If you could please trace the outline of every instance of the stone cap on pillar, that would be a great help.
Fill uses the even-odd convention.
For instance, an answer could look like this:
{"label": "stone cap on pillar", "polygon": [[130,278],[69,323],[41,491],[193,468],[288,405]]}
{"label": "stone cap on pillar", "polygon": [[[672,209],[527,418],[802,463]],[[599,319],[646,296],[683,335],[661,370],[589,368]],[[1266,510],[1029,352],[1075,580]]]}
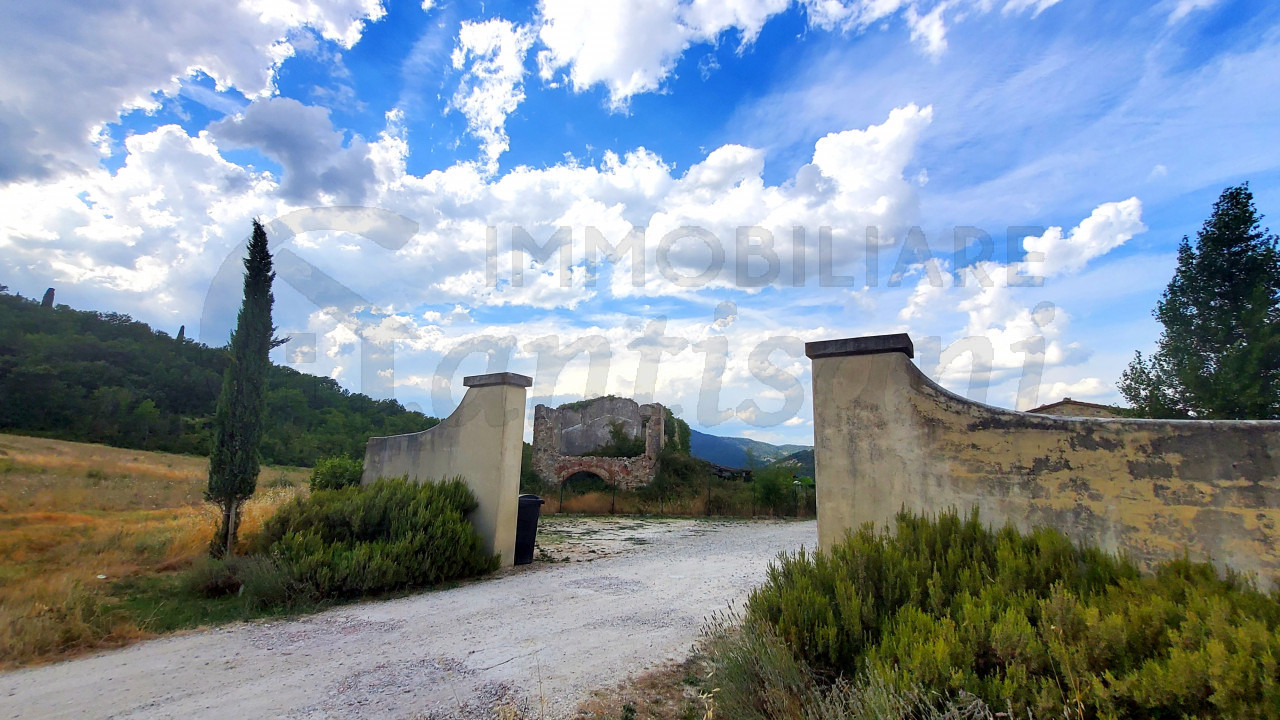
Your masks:
{"label": "stone cap on pillar", "polygon": [[811,359],[900,352],[914,359],[914,348],[910,337],[905,333],[890,334],[811,342],[805,344],[805,355]]}
{"label": "stone cap on pillar", "polygon": [[482,387],[500,385],[509,385],[527,388],[532,385],[532,377],[510,372],[501,372],[463,377],[463,387]]}

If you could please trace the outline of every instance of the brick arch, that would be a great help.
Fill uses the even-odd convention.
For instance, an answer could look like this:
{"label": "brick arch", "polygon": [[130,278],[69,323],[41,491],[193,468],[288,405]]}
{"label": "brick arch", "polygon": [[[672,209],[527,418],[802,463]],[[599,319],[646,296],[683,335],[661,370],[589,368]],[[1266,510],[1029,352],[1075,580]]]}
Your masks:
{"label": "brick arch", "polygon": [[602,478],[607,484],[616,486],[624,490],[633,489],[647,483],[652,476],[656,460],[645,455],[628,458],[616,458],[585,456],[570,456],[558,455],[551,464],[550,474],[555,485],[562,485],[567,478],[578,472],[590,472]]}
{"label": "brick arch", "polygon": [[612,486],[618,484],[618,479],[626,475],[625,467],[621,467],[616,458],[609,458],[582,456],[566,456],[555,464],[555,484],[560,485],[573,475],[579,472],[588,472],[596,475]]}

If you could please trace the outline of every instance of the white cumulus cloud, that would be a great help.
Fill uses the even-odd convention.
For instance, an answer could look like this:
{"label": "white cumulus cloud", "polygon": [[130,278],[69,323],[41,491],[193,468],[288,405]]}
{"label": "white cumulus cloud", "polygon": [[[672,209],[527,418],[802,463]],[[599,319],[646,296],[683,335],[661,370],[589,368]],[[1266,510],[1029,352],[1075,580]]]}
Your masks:
{"label": "white cumulus cloud", "polygon": [[490,172],[496,171],[498,157],[509,148],[509,140],[504,128],[507,118],[524,99],[523,86],[525,57],[535,37],[531,28],[516,25],[502,18],[479,22],[463,22],[452,58],[453,68],[465,71],[450,105],[466,117],[470,131],[480,140],[483,159]]}
{"label": "white cumulus cloud", "polygon": [[220,88],[235,87],[251,98],[272,94],[278,65],[295,51],[290,39],[301,32],[313,32],[349,48],[359,39],[365,22],[383,16],[379,0],[279,0],[269,3],[234,3],[205,0],[182,2],[143,0],[127,3],[78,3],[56,0],[11,4],[0,27],[0,72],[6,80],[0,84],[0,182],[78,171],[97,163],[99,150],[89,141],[104,123],[114,122],[127,109],[157,107],[152,93],[175,94],[184,79],[199,71],[211,76]]}
{"label": "white cumulus cloud", "polygon": [[1023,240],[1023,246],[1028,253],[1036,253],[1039,257],[1024,264],[1037,275],[1052,276],[1080,270],[1090,260],[1109,252],[1148,228],[1141,221],[1142,203],[1134,197],[1124,201],[1106,203],[1097,207],[1091,214],[1065,236],[1061,227],[1051,227],[1040,237],[1028,237]]}

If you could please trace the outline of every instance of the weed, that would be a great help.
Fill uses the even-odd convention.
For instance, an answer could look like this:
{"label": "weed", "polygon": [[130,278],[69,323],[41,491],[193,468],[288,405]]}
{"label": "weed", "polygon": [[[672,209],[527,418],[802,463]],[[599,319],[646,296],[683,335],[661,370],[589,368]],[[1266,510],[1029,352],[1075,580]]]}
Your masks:
{"label": "weed", "polygon": [[614,720],[629,718],[652,720],[703,720],[704,712],[695,692],[682,682],[685,675],[701,675],[700,659],[692,658],[682,662],[669,663],[644,673],[617,687],[598,691],[580,705],[574,717]]}
{"label": "weed", "polygon": [[183,575],[183,588],[188,594],[206,598],[218,598],[238,592],[241,587],[241,582],[234,570],[225,559],[216,559],[209,557],[200,557]]}
{"label": "weed", "polygon": [[264,483],[264,488],[270,490],[274,490],[287,488],[291,488],[295,486],[295,479],[288,473],[283,471],[279,471]]}
{"label": "weed", "polygon": [[232,559],[234,570],[241,584],[241,593],[250,607],[255,610],[286,609],[300,599],[311,596],[309,590],[300,586],[278,562],[269,556],[257,555]]}
{"label": "weed", "polygon": [[63,578],[26,586],[26,602],[0,602],[0,665],[9,666],[61,653],[84,646],[99,646],[119,643],[142,635],[141,631],[102,594],[86,587],[83,583]]}
{"label": "weed", "polygon": [[288,607],[265,606],[251,597],[248,590],[210,598],[189,594],[184,573],[169,573],[128,578],[113,583],[107,590],[121,612],[132,618],[143,632],[157,634],[183,629],[313,610],[322,606],[304,601],[295,602]]}
{"label": "weed", "polygon": [[173,538],[170,533],[162,531],[137,536],[133,541],[133,552],[146,561],[155,562],[163,559],[168,556],[169,551],[173,544]]}
{"label": "weed", "polygon": [[202,557],[182,574],[183,589],[187,594],[207,599],[225,597],[233,594],[243,599],[250,610],[268,610],[278,608],[286,608],[298,598],[307,594],[273,558],[263,555],[254,555],[219,559]]}

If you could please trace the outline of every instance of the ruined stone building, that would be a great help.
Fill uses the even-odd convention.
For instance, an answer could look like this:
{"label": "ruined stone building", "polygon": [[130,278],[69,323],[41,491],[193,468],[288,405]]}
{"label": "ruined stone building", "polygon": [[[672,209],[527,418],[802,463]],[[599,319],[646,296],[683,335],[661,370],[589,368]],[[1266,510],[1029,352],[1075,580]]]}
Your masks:
{"label": "ruined stone building", "polygon": [[[533,460],[535,472],[545,481],[558,486],[577,472],[593,473],[608,483],[626,491],[646,485],[653,481],[665,437],[666,408],[658,403],[640,405],[632,399],[609,396],[562,405],[556,409],[540,404],[535,407],[533,435]],[[613,427],[618,427],[627,438],[644,438],[644,451],[640,456],[623,458],[591,456],[593,452],[611,443]]]}

